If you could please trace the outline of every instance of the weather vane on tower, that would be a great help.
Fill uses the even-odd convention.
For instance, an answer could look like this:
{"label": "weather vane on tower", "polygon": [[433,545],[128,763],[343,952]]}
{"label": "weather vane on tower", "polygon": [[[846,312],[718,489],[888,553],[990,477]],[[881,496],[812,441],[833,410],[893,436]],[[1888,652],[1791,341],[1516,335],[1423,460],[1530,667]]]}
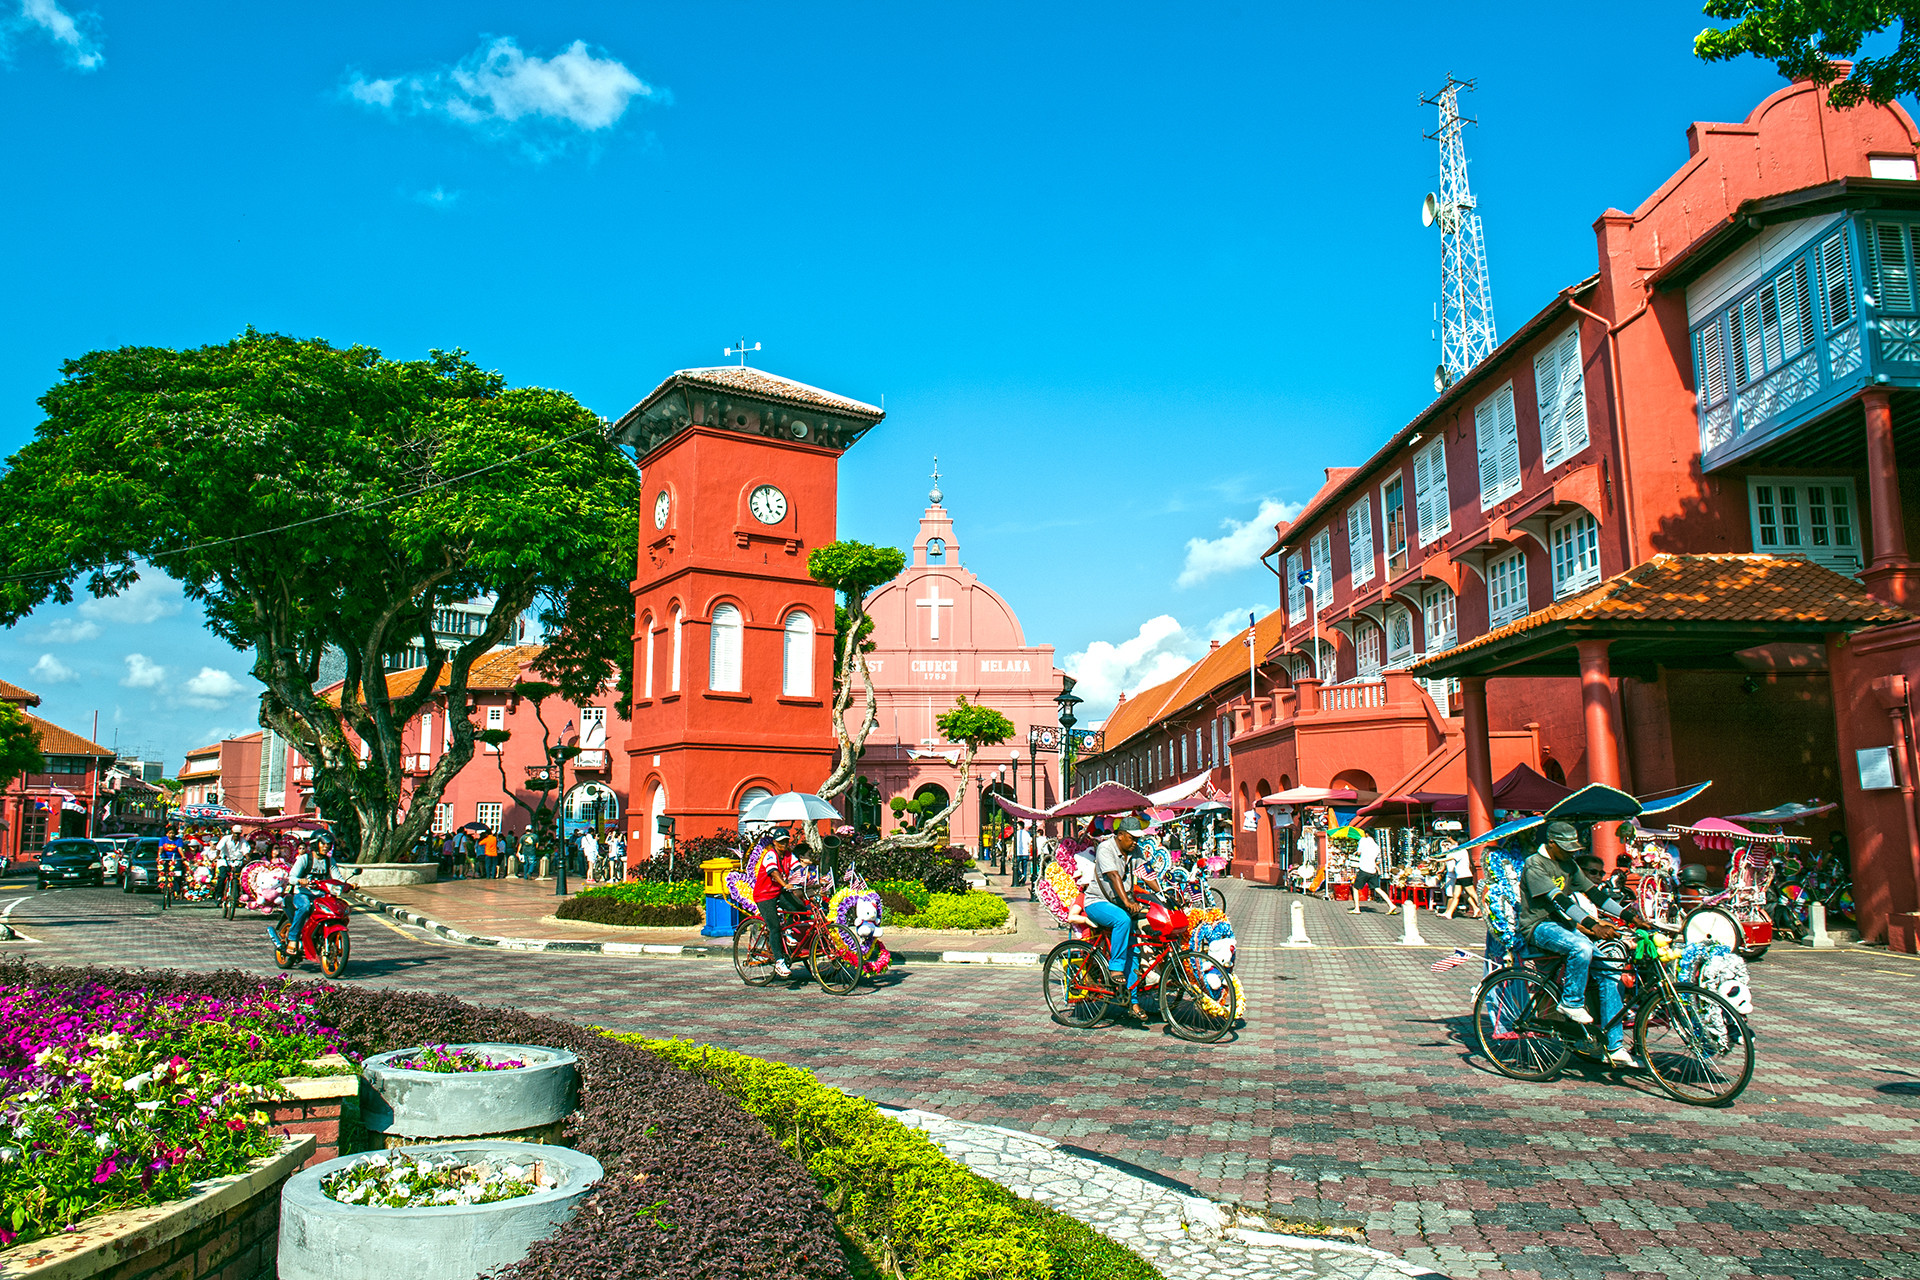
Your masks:
{"label": "weather vane on tower", "polygon": [[932,503],[937,506],[942,502],[943,496],[938,483],[940,476],[937,454],[933,460],[932,479],[934,483],[929,495]]}
{"label": "weather vane on tower", "polygon": [[750,348],[746,343],[744,337],[737,339],[738,345],[724,348],[722,353],[726,357],[739,356],[741,367],[746,367],[747,354],[754,352],[759,352],[762,348],[762,343],[756,341]]}

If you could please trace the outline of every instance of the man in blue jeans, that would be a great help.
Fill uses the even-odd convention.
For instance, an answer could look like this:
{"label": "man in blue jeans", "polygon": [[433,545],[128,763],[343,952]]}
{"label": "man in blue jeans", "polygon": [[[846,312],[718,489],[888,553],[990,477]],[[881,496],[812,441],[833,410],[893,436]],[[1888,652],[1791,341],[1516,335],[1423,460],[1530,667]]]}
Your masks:
{"label": "man in blue jeans", "polygon": [[1144,1023],[1146,1015],[1137,1002],[1132,944],[1133,926],[1141,914],[1130,899],[1125,881],[1136,842],[1131,832],[1119,831],[1099,842],[1089,859],[1081,859],[1082,884],[1085,889],[1085,914],[1096,926],[1110,930],[1109,957],[1111,971],[1125,981],[1131,1015]]}
{"label": "man in blue jeans", "polygon": [[[1577,864],[1584,846],[1578,828],[1565,821],[1548,825],[1546,842],[1521,868],[1519,933],[1536,947],[1565,957],[1557,1014],[1573,1022],[1589,1026],[1595,1021],[1585,1006],[1585,994],[1596,942],[1617,937],[1617,929],[1597,914],[1587,894],[1599,889]],[[1624,1026],[1618,1017],[1623,1002],[1619,975],[1610,973],[1599,982],[1600,1009],[1610,1065],[1636,1069],[1640,1064],[1624,1046]],[[1637,913],[1632,906],[1603,897],[1598,909],[1625,919]]]}

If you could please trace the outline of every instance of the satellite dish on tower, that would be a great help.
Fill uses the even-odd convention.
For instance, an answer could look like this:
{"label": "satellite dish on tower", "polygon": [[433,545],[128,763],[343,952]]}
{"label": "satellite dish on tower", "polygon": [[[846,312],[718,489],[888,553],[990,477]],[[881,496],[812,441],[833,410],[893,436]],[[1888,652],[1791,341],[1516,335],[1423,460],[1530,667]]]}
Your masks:
{"label": "satellite dish on tower", "polygon": [[1444,363],[1435,366],[1433,383],[1436,393],[1444,391],[1450,384],[1452,379]]}
{"label": "satellite dish on tower", "polygon": [[1435,194],[1429,192],[1425,197],[1421,210],[1421,215],[1423,226],[1430,227],[1434,225],[1438,212],[1438,203]]}

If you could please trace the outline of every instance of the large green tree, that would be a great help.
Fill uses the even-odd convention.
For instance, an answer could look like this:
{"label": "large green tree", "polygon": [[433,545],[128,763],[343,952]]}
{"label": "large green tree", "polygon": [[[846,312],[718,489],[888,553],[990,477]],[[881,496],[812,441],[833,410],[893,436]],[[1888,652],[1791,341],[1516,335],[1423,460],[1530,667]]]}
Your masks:
{"label": "large green tree", "polygon": [[45,768],[45,761],[39,746],[39,732],[13,703],[0,702],[0,790],[4,790],[16,779],[26,774],[42,772]]}
{"label": "large green tree", "polygon": [[[592,414],[563,392],[510,386],[457,351],[397,362],[374,350],[250,331],[230,343],[187,350],[132,348],[94,352],[65,364],[62,378],[40,401],[45,417],[0,484],[0,624],[12,625],[45,601],[117,594],[156,565],[180,581],[216,633],[253,656],[253,673],[264,685],[259,718],[297,746],[316,771],[317,791],[354,835],[360,861],[385,861],[414,846],[449,781],[475,753],[468,673],[482,654],[512,637],[521,615],[536,610],[551,639],[541,669],[569,697],[588,697],[614,679],[630,689],[630,595],[636,548],[637,474]],[[433,697],[444,696],[452,731],[449,749],[408,794],[401,731]],[[444,649],[433,628],[435,609],[478,598],[491,604],[480,632]],[[426,651],[424,677],[389,681],[388,659],[414,645]],[[345,683],[330,696],[314,688],[327,649],[345,654]]]}
{"label": "large green tree", "polygon": [[[1788,80],[1808,80],[1827,88],[1830,102],[1840,108],[1866,101],[1882,104],[1920,91],[1920,35],[1916,35],[1915,19],[1920,17],[1920,0],[1708,0],[1703,11],[1710,17],[1733,25],[1703,30],[1695,39],[1695,54],[1706,61],[1724,61],[1752,54],[1772,61]],[[1863,43],[1897,25],[1899,29],[1896,46],[1884,54],[1856,57]],[[1851,75],[1842,81],[1834,62],[1856,58]]]}

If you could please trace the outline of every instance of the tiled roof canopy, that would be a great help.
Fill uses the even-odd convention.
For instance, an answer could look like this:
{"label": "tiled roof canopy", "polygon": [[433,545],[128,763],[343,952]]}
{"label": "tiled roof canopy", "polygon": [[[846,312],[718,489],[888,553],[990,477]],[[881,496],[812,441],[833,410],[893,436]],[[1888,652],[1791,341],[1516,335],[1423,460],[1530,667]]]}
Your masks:
{"label": "tiled roof canopy", "polygon": [[113,749],[94,743],[75,733],[29,713],[23,713],[24,718],[39,733],[39,747],[43,755],[69,755],[113,758],[116,754]]}
{"label": "tiled roof canopy", "polygon": [[726,391],[742,392],[759,398],[858,416],[880,416],[883,412],[877,407],[753,367],[720,366],[677,371],[643,400],[644,404],[675,381]]}
{"label": "tiled roof canopy", "polygon": [[38,706],[41,701],[39,695],[0,679],[0,701],[26,706]]}
{"label": "tiled roof canopy", "polygon": [[1911,615],[1867,592],[1858,582],[1810,561],[1756,554],[1698,555],[1662,554],[1580,594],[1555,603],[1458,646],[1430,656],[1408,669],[1417,676],[1568,674],[1578,669],[1572,645],[1582,639],[1608,639],[1613,666],[1638,663],[1693,667],[1732,666],[1732,655],[1743,648],[1780,641],[1819,641],[1824,635],[1911,620]]}
{"label": "tiled roof canopy", "polygon": [[[471,693],[505,693],[521,680],[523,667],[537,659],[545,646],[510,646],[489,652],[476,659],[469,670],[468,687]],[[406,697],[415,691],[424,675],[426,667],[387,672],[388,693],[391,698]],[[343,682],[337,682],[319,691],[328,704],[338,705]],[[444,689],[449,682],[449,669],[444,665],[435,687]]]}

